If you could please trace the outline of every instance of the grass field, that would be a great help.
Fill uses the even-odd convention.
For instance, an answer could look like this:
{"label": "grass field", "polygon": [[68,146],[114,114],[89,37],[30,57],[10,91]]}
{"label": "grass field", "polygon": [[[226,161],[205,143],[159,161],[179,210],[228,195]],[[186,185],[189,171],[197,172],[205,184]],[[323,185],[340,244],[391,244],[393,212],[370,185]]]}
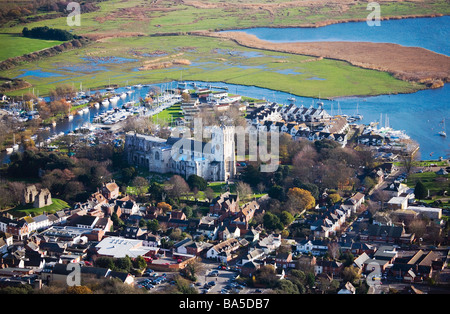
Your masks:
{"label": "grass field", "polygon": [[[145,0],[108,0],[98,3],[99,11],[81,14],[81,26],[68,26],[66,17],[23,24],[9,23],[0,28],[0,32],[20,34],[25,24],[28,28],[43,26],[65,29],[79,35],[117,36],[132,35],[127,37],[100,40],[80,49],[65,52],[56,56],[42,59],[0,73],[1,76],[13,78],[19,75],[26,74],[23,78],[39,91],[39,95],[45,95],[58,84],[68,83],[93,89],[104,86],[109,82],[123,86],[128,80],[129,84],[162,82],[179,79],[182,72],[185,80],[218,81],[271,88],[302,96],[313,97],[333,97],[357,95],[371,95],[414,92],[425,86],[395,79],[387,73],[362,69],[341,61],[325,59],[308,61],[311,57],[243,48],[229,41],[211,38],[190,36],[136,37],[137,33],[147,35],[174,32],[182,33],[191,31],[245,28],[261,26],[273,27],[315,25],[352,19],[364,19],[367,15],[366,4],[352,1],[321,1],[309,6],[300,6],[293,1],[280,0],[272,1],[266,0],[252,1],[231,0],[226,2],[217,0],[176,2],[167,0],[161,0],[151,4]],[[450,14],[450,7],[446,0],[433,0],[424,2],[382,1],[382,17],[407,15]],[[30,42],[26,39],[3,34],[1,38],[5,43],[0,46],[0,59],[41,49],[57,44],[45,41]],[[190,60],[191,66],[179,66],[147,71],[138,71],[144,62],[153,59],[147,55],[158,50],[173,54],[183,54],[181,58]],[[105,57],[110,56],[130,58],[127,62],[101,64],[90,61],[84,57]],[[13,96],[22,94],[32,89],[7,93]],[[241,54],[229,55],[227,51],[236,51]]]}
{"label": "grass field", "polygon": [[[159,0],[157,4],[144,0],[109,0],[97,3],[99,11],[81,14],[81,26],[68,27],[66,17],[29,23],[27,27],[46,26],[60,28],[68,30],[72,29],[78,34],[106,32],[139,32],[147,34],[152,34],[164,32],[184,32],[189,31],[245,28],[262,26],[279,27],[284,26],[321,25],[325,22],[336,21],[343,21],[351,19],[364,19],[368,16],[367,3],[356,1],[319,1],[312,5],[299,5],[296,1],[288,0],[270,1],[266,0],[250,1],[235,0],[223,1],[210,0],[206,1],[191,1],[175,2],[171,0]],[[431,0],[427,1],[380,1],[382,17],[388,17],[410,15],[449,14],[450,8],[447,0]],[[11,32],[20,33],[24,24],[13,25],[9,23],[4,28]]]}
{"label": "grass field", "polygon": [[152,117],[153,121],[157,124],[161,124],[163,120],[166,124],[168,124],[172,123],[175,119],[179,117],[183,117],[183,115],[181,109],[180,104],[176,104],[172,106],[153,116]]}
{"label": "grass field", "polygon": [[64,42],[61,41],[35,39],[23,37],[16,34],[0,34],[0,40],[1,44],[0,53],[0,61],[6,60],[6,59],[19,56],[33,52],[58,45]]}
{"label": "grass field", "polygon": [[408,176],[408,180],[407,185],[410,187],[414,187],[418,181],[422,181],[426,187],[430,191],[430,195],[435,195],[439,194],[444,190],[450,188],[450,174],[446,175],[438,175],[434,172],[425,172],[421,173],[415,173]]}
{"label": "grass field", "polygon": [[[179,80],[182,75],[183,80],[218,81],[235,84],[252,85],[283,91],[302,96],[327,98],[339,96],[384,94],[400,92],[413,92],[423,87],[419,85],[399,80],[384,72],[359,68],[342,61],[317,58],[245,48],[226,40],[196,36],[167,36],[163,37],[149,37],[115,38],[93,43],[84,48],[69,51],[6,71],[0,72],[0,76],[13,78],[28,71],[29,75],[22,78],[29,82],[41,95],[45,95],[59,84],[67,83],[93,89],[105,86],[110,83],[122,86],[141,83],[154,83],[175,80]],[[191,61],[191,65],[178,65],[167,68],[141,71],[139,69],[146,61],[158,59],[166,61],[176,57]],[[99,58],[116,57],[122,58],[120,62],[96,62]],[[21,95],[25,90],[20,90],[9,93],[13,95]]]}
{"label": "grass field", "polygon": [[23,205],[19,205],[12,209],[7,212],[9,213],[16,217],[32,216],[36,216],[41,214],[44,212],[50,214],[62,210],[66,208],[70,208],[70,206],[64,201],[56,198],[52,198],[52,204],[41,208],[34,208],[31,204]]}

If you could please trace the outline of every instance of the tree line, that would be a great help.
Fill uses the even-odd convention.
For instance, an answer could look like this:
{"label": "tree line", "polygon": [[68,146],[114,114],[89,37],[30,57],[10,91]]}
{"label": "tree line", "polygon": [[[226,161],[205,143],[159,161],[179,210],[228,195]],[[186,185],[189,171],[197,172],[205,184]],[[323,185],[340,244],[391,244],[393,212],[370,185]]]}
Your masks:
{"label": "tree line", "polygon": [[50,40],[67,41],[80,38],[79,36],[71,34],[71,33],[65,30],[47,27],[47,26],[41,27],[35,27],[29,30],[28,27],[24,27],[21,34],[25,37],[39,39]]}

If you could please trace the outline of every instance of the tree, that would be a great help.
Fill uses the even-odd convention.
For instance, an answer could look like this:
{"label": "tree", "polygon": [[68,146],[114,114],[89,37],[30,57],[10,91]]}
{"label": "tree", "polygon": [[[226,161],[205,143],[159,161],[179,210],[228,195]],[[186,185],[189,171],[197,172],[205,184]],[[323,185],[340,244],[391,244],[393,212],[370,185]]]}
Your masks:
{"label": "tree", "polygon": [[131,184],[135,189],[137,195],[139,196],[143,194],[147,191],[148,191],[148,187],[149,183],[148,180],[143,177],[139,176],[138,176],[133,179]]}
{"label": "tree", "polygon": [[160,228],[158,220],[154,219],[152,220],[148,220],[146,224],[147,229],[154,233],[155,231],[156,233],[159,229]]}
{"label": "tree", "polygon": [[207,183],[205,179],[201,177],[194,174],[193,174],[189,176],[187,180],[187,184],[188,184],[191,190],[194,189],[195,186],[198,190],[203,191],[207,188]]}
{"label": "tree", "polygon": [[315,205],[315,200],[311,193],[311,192],[308,191],[303,189],[294,187],[295,188],[290,188],[287,194],[288,198],[288,207],[294,212],[303,211],[301,210],[309,209],[313,208]]}
{"label": "tree", "polygon": [[239,181],[236,185],[236,190],[239,194],[239,198],[243,200],[244,201],[248,200],[248,199],[251,195],[253,193],[252,189],[249,184]]}
{"label": "tree", "polygon": [[180,202],[180,198],[184,195],[185,195],[190,191],[189,186],[186,182],[182,177],[178,175],[173,175],[169,181],[170,186],[168,191],[171,196],[171,197],[176,198],[178,202]]}
{"label": "tree", "polygon": [[275,185],[271,187],[268,192],[269,197],[280,201],[284,201],[285,197],[284,188],[278,185]]}
{"label": "tree", "polygon": [[294,220],[294,218],[291,213],[287,212],[288,211],[283,211],[280,216],[280,220],[283,225],[287,226],[291,224]]}
{"label": "tree", "polygon": [[425,199],[428,195],[428,191],[426,187],[422,181],[418,181],[415,186],[414,193],[416,198],[419,199]]}
{"label": "tree", "polygon": [[66,293],[69,294],[92,294],[93,292],[89,287],[83,286],[71,286],[67,288]]}
{"label": "tree", "polygon": [[335,204],[341,200],[341,196],[337,193],[333,193],[328,195],[328,199],[331,204],[329,205],[331,205]]}
{"label": "tree", "polygon": [[208,187],[207,189],[206,187],[204,194],[207,200],[210,202],[215,198],[215,192],[211,189],[213,188]]}
{"label": "tree", "polygon": [[279,217],[270,212],[268,212],[263,216],[264,227],[270,230],[282,230],[284,227],[282,223],[281,222]]}
{"label": "tree", "polygon": [[141,269],[141,270],[146,268],[147,266],[147,264],[145,260],[142,256],[138,256],[132,263],[134,268]]}
{"label": "tree", "polygon": [[346,281],[352,282],[356,279],[359,279],[360,275],[358,269],[352,265],[349,266],[344,268],[341,275],[343,280]]}

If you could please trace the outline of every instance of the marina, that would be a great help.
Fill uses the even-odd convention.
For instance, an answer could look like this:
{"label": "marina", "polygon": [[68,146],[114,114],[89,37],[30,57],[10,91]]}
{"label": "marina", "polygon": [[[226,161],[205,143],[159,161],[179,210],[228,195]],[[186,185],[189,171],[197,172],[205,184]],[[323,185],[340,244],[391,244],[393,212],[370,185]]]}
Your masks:
{"label": "marina", "polygon": [[[181,86],[191,87],[193,89],[208,89],[217,93],[226,90],[231,99],[235,95],[241,95],[252,99],[284,105],[294,104],[299,107],[309,107],[321,102],[326,110],[332,115],[340,115],[346,117],[349,123],[362,124],[378,123],[380,127],[385,127],[384,134],[392,135],[394,140],[397,134],[387,132],[389,128],[398,130],[419,143],[422,157],[430,159],[447,156],[449,148],[449,138],[441,134],[443,117],[448,117],[449,111],[447,107],[440,104],[446,104],[450,89],[447,83],[443,88],[431,90],[425,90],[410,94],[385,95],[368,97],[348,97],[332,99],[310,98],[297,96],[289,93],[252,86],[229,84],[221,82],[187,81],[173,81],[157,84],[140,84],[115,88],[113,92],[110,88],[94,91],[102,96],[102,101],[89,104],[91,95],[95,95],[93,91],[78,94],[79,99],[73,101],[74,105],[87,105],[78,111],[72,118],[54,121],[50,129],[50,137],[59,136],[67,134],[84,125],[110,126],[123,121],[130,115],[143,115],[149,117],[159,113],[165,109],[182,100],[181,95],[170,92]],[[159,96],[155,98],[151,106],[142,106],[139,100],[146,100],[154,89],[162,91]]]}

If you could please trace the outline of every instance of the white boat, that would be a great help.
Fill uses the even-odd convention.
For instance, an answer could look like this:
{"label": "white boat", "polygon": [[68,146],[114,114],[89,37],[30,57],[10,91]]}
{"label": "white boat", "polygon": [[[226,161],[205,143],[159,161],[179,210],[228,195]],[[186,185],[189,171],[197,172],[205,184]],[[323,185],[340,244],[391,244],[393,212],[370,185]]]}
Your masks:
{"label": "white boat", "polygon": [[69,115],[68,118],[69,121],[73,120],[73,115]]}
{"label": "white boat", "polygon": [[56,125],[56,121],[53,121],[52,124],[53,127],[57,126]]}
{"label": "white boat", "polygon": [[12,148],[14,152],[15,151],[18,151],[19,149],[19,145],[18,144],[14,144]]}
{"label": "white boat", "polygon": [[121,92],[120,98],[124,99],[128,96],[127,95],[124,91],[122,94]]}
{"label": "white boat", "polygon": [[126,92],[129,96],[131,94],[135,91],[132,90],[130,90]]}
{"label": "white boat", "polygon": [[445,129],[445,117],[442,122],[443,122],[443,127],[442,131],[438,132],[439,135],[443,137],[446,137],[447,135]]}
{"label": "white boat", "polygon": [[98,109],[100,108],[100,104],[98,102],[94,104],[94,106],[97,110]]}
{"label": "white boat", "polygon": [[121,98],[116,96],[115,96],[113,97],[112,97],[108,100],[112,103],[114,103],[119,102],[117,101]]}
{"label": "white boat", "polygon": [[84,114],[85,113],[89,113],[89,109],[90,108],[86,107],[84,108],[83,109]]}
{"label": "white boat", "polygon": [[10,148],[6,148],[6,152],[7,154],[11,154],[14,150],[11,146]]}
{"label": "white boat", "polygon": [[102,105],[107,106],[109,105],[109,100],[108,99],[104,99],[102,102]]}

